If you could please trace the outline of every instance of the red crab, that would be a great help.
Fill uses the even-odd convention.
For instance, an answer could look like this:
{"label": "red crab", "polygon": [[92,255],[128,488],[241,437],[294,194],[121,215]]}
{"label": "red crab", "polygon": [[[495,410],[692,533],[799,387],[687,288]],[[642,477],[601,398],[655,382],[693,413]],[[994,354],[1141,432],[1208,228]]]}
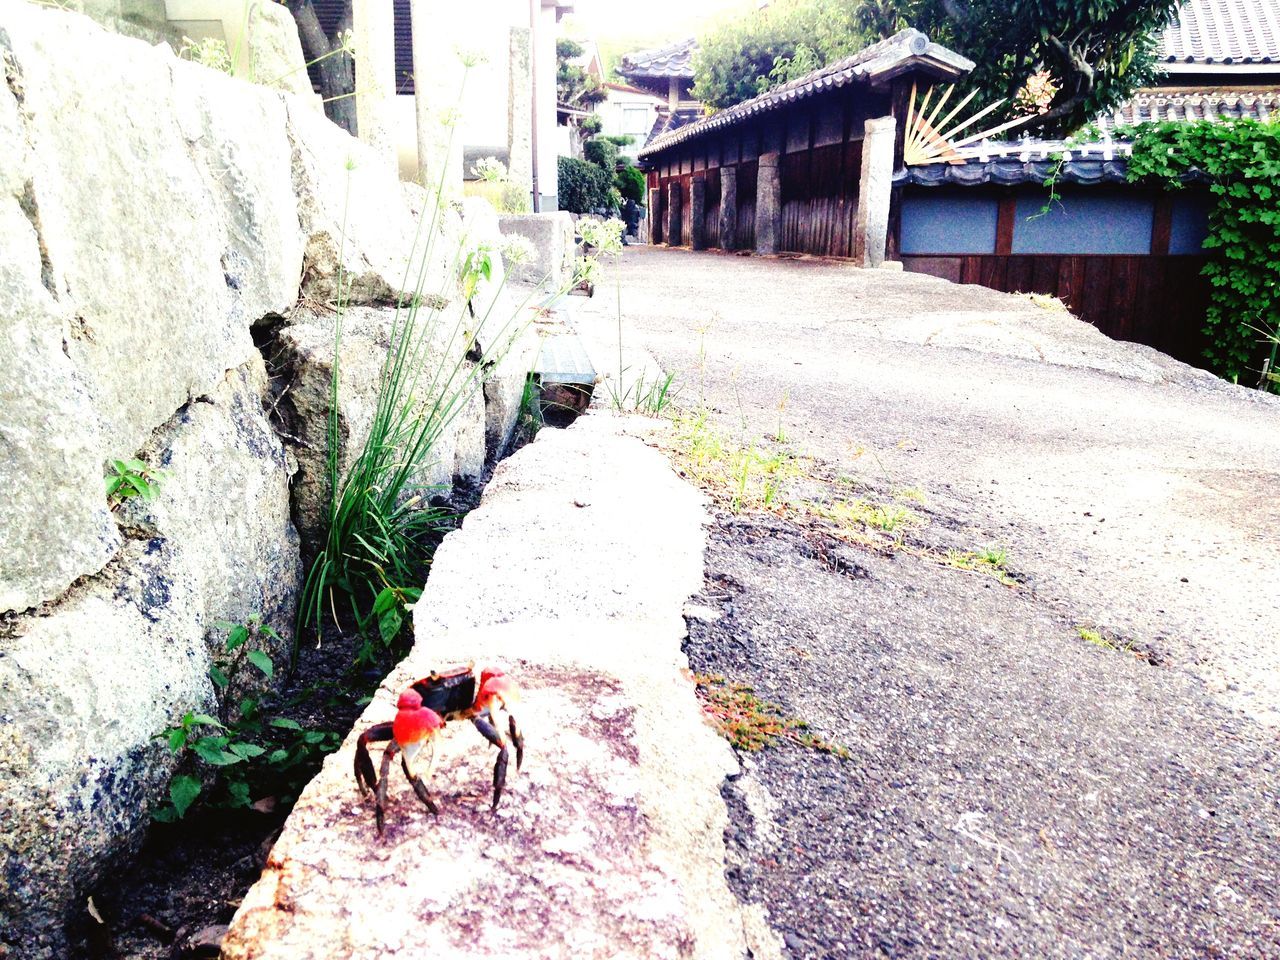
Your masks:
{"label": "red crab", "polygon": [[[518,687],[500,669],[467,664],[436,672],[415,682],[399,696],[394,722],[375,724],[359,736],[354,763],[356,780],[361,792],[373,791],[375,798],[375,815],[378,833],[383,832],[386,795],[391,764],[397,752],[401,753],[402,767],[417,796],[434,815],[439,811],[420,775],[414,772],[413,763],[420,751],[451,720],[470,720],[484,737],[499,750],[494,769],[492,809],[497,809],[505,783],[508,764],[508,745],[502,729],[505,725],[515,746],[517,771],[522,766],[525,740],[509,707],[518,700]],[[380,778],[376,776],[368,748],[369,742],[389,742],[383,753]]]}

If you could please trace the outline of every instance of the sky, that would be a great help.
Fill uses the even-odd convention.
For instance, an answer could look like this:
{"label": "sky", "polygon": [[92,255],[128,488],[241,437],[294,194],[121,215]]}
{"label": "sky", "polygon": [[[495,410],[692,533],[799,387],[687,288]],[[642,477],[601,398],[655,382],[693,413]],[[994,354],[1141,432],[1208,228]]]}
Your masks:
{"label": "sky", "polygon": [[575,12],[572,19],[575,35],[592,37],[602,40],[619,40],[633,37],[646,42],[656,38],[677,39],[695,34],[719,14],[755,5],[749,0],[644,0],[640,3],[629,0],[575,0]]}

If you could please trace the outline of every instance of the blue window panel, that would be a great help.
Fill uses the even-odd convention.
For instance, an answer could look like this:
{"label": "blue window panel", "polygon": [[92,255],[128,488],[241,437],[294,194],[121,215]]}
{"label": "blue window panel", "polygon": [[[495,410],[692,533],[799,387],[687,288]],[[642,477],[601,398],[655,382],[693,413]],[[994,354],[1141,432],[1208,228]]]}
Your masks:
{"label": "blue window panel", "polygon": [[1202,252],[1203,241],[1208,236],[1208,219],[1215,200],[1211,195],[1199,192],[1193,193],[1183,191],[1173,195],[1169,254],[1198,254]]}
{"label": "blue window panel", "polygon": [[994,252],[997,231],[998,205],[996,198],[989,195],[975,195],[968,193],[931,193],[907,194],[903,200],[901,216],[901,253],[911,255],[946,254],[989,254]]}
{"label": "blue window panel", "polygon": [[1047,200],[1047,192],[1022,192],[1017,196],[1012,254],[1149,254],[1152,234],[1154,205],[1150,195],[1087,189],[1078,192],[1062,193],[1060,202],[1054,202],[1048,212],[1039,216]]}

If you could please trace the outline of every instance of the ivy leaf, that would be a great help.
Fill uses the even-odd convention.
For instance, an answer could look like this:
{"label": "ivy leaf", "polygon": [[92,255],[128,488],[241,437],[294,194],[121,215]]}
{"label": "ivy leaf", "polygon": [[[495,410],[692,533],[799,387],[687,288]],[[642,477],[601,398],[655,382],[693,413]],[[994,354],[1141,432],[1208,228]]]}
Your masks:
{"label": "ivy leaf", "polygon": [[206,725],[221,728],[225,726],[215,718],[205,714],[189,714],[190,720],[190,724],[195,724]]}
{"label": "ivy leaf", "polygon": [[247,655],[248,660],[263,673],[266,677],[271,678],[274,672],[273,662],[270,656],[262,651],[258,650],[250,650]]}
{"label": "ivy leaf", "polygon": [[235,754],[245,760],[260,756],[266,752],[264,748],[255,744],[249,743],[236,742],[230,744],[228,749]]}
{"label": "ivy leaf", "polygon": [[225,672],[213,665],[209,670],[209,675],[213,683],[220,689],[225,689],[229,684],[229,679]]}
{"label": "ivy leaf", "polygon": [[167,741],[168,746],[172,753],[179,753],[185,745],[186,741],[186,731],[181,727],[176,727],[168,730]]}
{"label": "ivy leaf", "polygon": [[278,728],[298,731],[302,730],[301,725],[295,721],[287,718],[280,717],[276,717],[269,721],[270,725]]}
{"label": "ivy leaf", "polygon": [[172,780],[169,787],[169,795],[177,817],[182,818],[200,793],[202,788],[200,780],[194,776],[186,775],[179,775]]}
{"label": "ivy leaf", "polygon": [[274,766],[283,763],[288,757],[288,751],[284,749],[277,749],[268,756],[267,761],[269,764]]}

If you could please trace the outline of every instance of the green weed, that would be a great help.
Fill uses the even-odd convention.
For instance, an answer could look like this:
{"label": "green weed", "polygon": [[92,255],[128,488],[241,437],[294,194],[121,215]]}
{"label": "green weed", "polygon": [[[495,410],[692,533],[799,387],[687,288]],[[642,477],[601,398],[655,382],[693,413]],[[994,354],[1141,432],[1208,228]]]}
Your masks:
{"label": "green weed", "polygon": [[1076,631],[1079,638],[1090,644],[1099,648],[1133,656],[1148,663],[1156,662],[1151,652],[1141,648],[1132,640],[1107,635],[1098,629],[1077,624]]}
{"label": "green weed", "polygon": [[149,502],[154,499],[161,485],[168,477],[167,473],[149,466],[139,459],[117,460],[110,461],[105,479],[105,490],[109,508],[113,510],[126,500],[136,497]]}
{"label": "green weed", "polygon": [[275,673],[273,660],[262,644],[264,638],[280,639],[275,631],[255,617],[247,624],[219,624],[228,631],[224,647],[208,673],[228,715],[221,718],[188,710],[176,724],[157,735],[174,755],[181,757],[184,770],[171,779],[167,800],[152,812],[152,818],[162,823],[180,820],[203,794],[210,807],[244,808],[269,795],[289,804],[317,769],[322,756],[338,748],[342,737],[334,731],[307,730],[290,718],[265,713],[262,696],[246,694],[236,704],[227,703],[227,694],[247,663],[269,680]]}
{"label": "green weed", "polygon": [[680,414],[675,417],[676,441],[681,460],[689,477],[726,502],[734,513],[751,508],[773,510],[786,505],[784,495],[788,483],[802,474],[800,463],[795,456],[785,451],[766,451],[754,446],[741,446],[731,442],[709,424],[707,411],[696,414]]}
{"label": "green weed", "polygon": [[727,681],[722,675],[698,675],[693,677],[704,712],[727,740],[740,750],[755,752],[774,746],[782,740],[844,759],[850,759],[852,755],[848,748],[825,740],[809,732],[807,723],[787,715],[781,706],[758,698],[748,685]]}
{"label": "green weed", "polygon": [[646,381],[643,370],[628,388],[623,389],[611,379],[607,381],[611,405],[617,412],[635,412],[657,417],[662,415],[670,409],[678,391],[673,388],[675,373],[669,373],[663,376],[655,375],[654,379]]}
{"label": "green weed", "polygon": [[977,551],[967,551],[948,549],[942,559],[943,564],[958,569],[982,573],[993,577],[1005,585],[1014,586],[1017,582],[1010,575],[1007,569],[1008,552],[998,548],[988,547]]}
{"label": "green weed", "polygon": [[876,530],[886,533],[894,533],[903,528],[921,523],[920,516],[902,507],[876,505],[862,499],[842,500],[825,503],[814,503],[809,506],[812,513],[835,524],[840,528],[859,527]]}

